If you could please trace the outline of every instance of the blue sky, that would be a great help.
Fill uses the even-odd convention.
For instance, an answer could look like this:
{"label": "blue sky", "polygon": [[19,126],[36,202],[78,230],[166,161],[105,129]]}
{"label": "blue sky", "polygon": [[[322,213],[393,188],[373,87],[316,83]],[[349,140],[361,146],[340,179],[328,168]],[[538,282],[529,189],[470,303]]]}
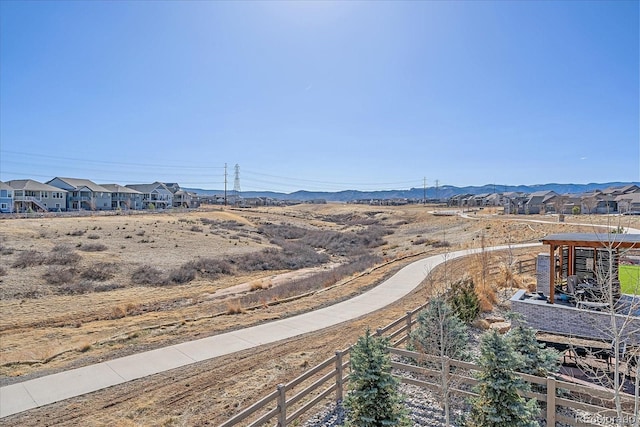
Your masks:
{"label": "blue sky", "polygon": [[226,162],[230,189],[234,184],[234,165],[239,164],[241,190],[292,192],[299,189],[318,191],[401,189],[435,185],[529,184],[640,181],[639,1],[558,1],[304,2],[42,1],[0,1],[0,180],[31,178],[43,182],[57,176],[87,178],[99,183],[177,182],[186,187],[222,189]]}

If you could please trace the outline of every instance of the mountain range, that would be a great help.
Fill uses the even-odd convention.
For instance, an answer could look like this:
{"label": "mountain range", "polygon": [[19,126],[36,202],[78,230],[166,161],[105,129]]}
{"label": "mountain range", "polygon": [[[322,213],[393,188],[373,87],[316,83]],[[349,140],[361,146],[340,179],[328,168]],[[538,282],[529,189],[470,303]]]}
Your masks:
{"label": "mountain range", "polygon": [[[426,188],[426,198],[444,200],[459,194],[478,194],[516,192],[531,193],[544,190],[551,190],[561,194],[579,194],[597,190],[634,184],[640,186],[640,182],[610,182],[606,183],[572,184],[562,184],[554,183],[534,185],[497,185],[491,184],[480,186],[472,186],[460,187],[450,186],[430,187]],[[370,191],[348,190],[333,192],[306,191],[302,190],[290,193],[285,193],[265,191],[258,192],[254,191],[240,192],[239,195],[244,198],[267,197],[272,199],[305,201],[321,199],[334,202],[345,202],[364,199],[394,199],[398,198],[417,199],[424,198],[425,188],[412,188],[405,190],[388,190]],[[224,195],[224,190],[213,190],[193,188],[183,188],[203,196]],[[233,191],[227,190],[227,196],[234,195]]]}

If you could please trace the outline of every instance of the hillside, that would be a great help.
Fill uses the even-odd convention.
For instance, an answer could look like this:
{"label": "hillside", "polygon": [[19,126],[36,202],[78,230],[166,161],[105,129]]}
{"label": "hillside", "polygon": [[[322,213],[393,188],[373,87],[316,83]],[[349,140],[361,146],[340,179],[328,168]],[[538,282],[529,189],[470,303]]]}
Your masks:
{"label": "hillside", "polygon": [[[446,199],[459,194],[480,194],[500,192],[518,192],[531,193],[543,190],[551,190],[561,194],[578,194],[600,189],[601,190],[611,187],[618,187],[633,184],[640,186],[640,182],[610,182],[606,183],[572,184],[553,183],[533,185],[499,185],[489,184],[481,186],[474,186],[458,187],[454,186],[428,187],[426,193],[428,199]],[[316,192],[302,190],[290,193],[271,192],[267,191],[261,192],[241,192],[240,196],[244,198],[265,197],[282,200],[298,200],[298,201],[323,199],[327,201],[342,202],[364,199],[394,199],[398,198],[417,199],[423,199],[425,190],[422,188],[413,188],[405,190],[390,190],[370,191],[348,190],[336,192]],[[204,196],[222,195],[225,190],[215,190],[192,188],[184,188],[188,190]],[[228,196],[233,192],[227,191]]]}

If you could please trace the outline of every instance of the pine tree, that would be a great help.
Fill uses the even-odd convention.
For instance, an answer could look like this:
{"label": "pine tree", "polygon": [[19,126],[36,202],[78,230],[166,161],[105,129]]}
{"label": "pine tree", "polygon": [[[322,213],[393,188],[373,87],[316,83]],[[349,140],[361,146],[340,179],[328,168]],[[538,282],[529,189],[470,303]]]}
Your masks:
{"label": "pine tree", "polygon": [[398,381],[392,376],[390,358],[387,348],[389,344],[388,339],[380,337],[373,337],[367,329],[366,334],[358,339],[351,351],[351,372],[350,383],[353,387],[345,400],[347,420],[345,426],[362,427],[403,426],[410,425],[398,389]]}
{"label": "pine tree", "polygon": [[473,279],[468,276],[466,276],[452,284],[447,296],[447,300],[455,313],[463,322],[468,323],[472,322],[478,315],[480,311],[480,305],[478,297],[475,291],[475,287]]}
{"label": "pine tree", "polygon": [[483,334],[481,341],[480,350],[481,354],[478,363],[481,369],[478,376],[479,383],[475,390],[480,395],[472,400],[471,420],[474,427],[533,427],[538,425],[535,419],[539,411],[536,401],[532,399],[527,401],[519,394],[529,389],[526,383],[516,375],[515,371],[521,366],[521,361],[508,340],[494,330]]}
{"label": "pine tree", "polygon": [[521,365],[518,370],[521,372],[542,377],[547,377],[550,373],[554,373],[558,371],[560,363],[559,358],[559,353],[553,349],[546,348],[537,341],[534,329],[525,326],[521,324],[516,324],[509,332],[506,337],[514,350],[520,353],[521,361]]}

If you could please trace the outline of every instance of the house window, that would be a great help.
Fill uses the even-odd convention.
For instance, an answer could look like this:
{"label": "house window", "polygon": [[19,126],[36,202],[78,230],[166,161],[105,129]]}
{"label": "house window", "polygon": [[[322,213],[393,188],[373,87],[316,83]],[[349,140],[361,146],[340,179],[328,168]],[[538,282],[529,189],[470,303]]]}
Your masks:
{"label": "house window", "polygon": [[60,204],[61,203],[56,203],[55,206],[58,210],[61,206],[60,205]]}
{"label": "house window", "polygon": [[0,203],[0,207],[3,211],[4,210],[8,209],[8,205],[6,203],[2,203],[1,205]]}
{"label": "house window", "polygon": [[6,198],[7,196],[8,198],[8,194],[7,190],[0,190],[0,197]]}
{"label": "house window", "polygon": [[21,190],[16,190],[14,194],[16,195],[14,196],[21,197],[23,196],[23,191]]}

